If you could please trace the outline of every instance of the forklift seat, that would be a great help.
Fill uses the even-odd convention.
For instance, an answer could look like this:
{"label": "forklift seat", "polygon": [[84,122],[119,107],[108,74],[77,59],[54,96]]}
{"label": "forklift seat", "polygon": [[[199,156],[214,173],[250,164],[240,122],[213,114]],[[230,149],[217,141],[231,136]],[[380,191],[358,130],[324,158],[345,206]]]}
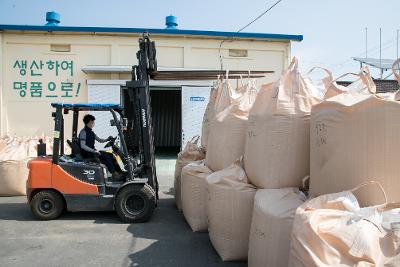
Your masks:
{"label": "forklift seat", "polygon": [[68,140],[67,141],[67,142],[71,149],[72,155],[71,153],[71,157],[75,159],[76,161],[81,162],[81,161],[86,162],[101,163],[99,159],[100,158],[95,157],[91,158],[83,158],[81,154],[81,149],[79,145],[78,146],[79,139],[77,138],[73,138],[72,141]]}
{"label": "forklift seat", "polygon": [[78,161],[83,161],[83,157],[82,157],[80,152],[80,148],[77,142],[76,138],[73,138],[71,142],[71,140],[67,140],[67,144],[70,146],[72,154],[71,153],[71,157],[75,158]]}

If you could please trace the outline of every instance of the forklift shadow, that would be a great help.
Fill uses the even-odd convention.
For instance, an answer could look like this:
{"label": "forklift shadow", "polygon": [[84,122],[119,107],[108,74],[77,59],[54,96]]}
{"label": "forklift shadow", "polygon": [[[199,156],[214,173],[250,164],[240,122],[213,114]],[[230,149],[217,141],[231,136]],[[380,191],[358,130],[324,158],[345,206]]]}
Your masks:
{"label": "forklift shadow", "polygon": [[58,220],[87,220],[91,221],[93,220],[95,224],[101,224],[105,223],[110,224],[123,224],[125,223],[121,222],[118,216],[115,212],[111,211],[102,211],[100,212],[67,212],[62,215]]}
{"label": "forklift shadow", "polygon": [[132,236],[132,241],[130,249],[130,253],[125,260],[124,265],[137,267],[144,266],[189,266],[193,267],[202,266],[246,266],[247,264],[243,262],[222,262],[222,261],[212,246],[207,233],[193,233],[186,222],[182,213],[175,208],[174,198],[162,198],[150,221],[140,224],[132,224],[128,226],[127,230]]}
{"label": "forklift shadow", "polygon": [[[9,202],[5,203],[0,203],[0,220],[27,221],[38,221],[33,215],[28,204],[19,202]],[[119,219],[118,215],[114,212],[65,212],[56,220],[59,221],[84,220],[90,220],[97,224],[108,223],[119,224],[123,224]]]}
{"label": "forklift shadow", "polygon": [[26,203],[0,203],[0,221],[3,220],[25,221],[34,221],[35,219],[32,214],[29,207]]}

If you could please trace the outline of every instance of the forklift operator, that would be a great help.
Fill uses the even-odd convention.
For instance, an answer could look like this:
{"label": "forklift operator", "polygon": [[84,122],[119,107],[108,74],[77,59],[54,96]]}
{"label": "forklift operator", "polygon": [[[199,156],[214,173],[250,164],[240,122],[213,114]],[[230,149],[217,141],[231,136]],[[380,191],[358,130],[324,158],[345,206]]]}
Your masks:
{"label": "forklift operator", "polygon": [[112,175],[112,179],[119,179],[121,175],[116,171],[120,169],[117,163],[115,162],[113,154],[103,151],[99,151],[95,149],[95,141],[102,143],[104,143],[111,140],[113,138],[111,136],[106,139],[99,138],[93,131],[92,129],[94,126],[95,116],[88,114],[84,116],[83,120],[85,127],[80,131],[79,136],[79,145],[81,149],[81,154],[83,158],[94,158],[97,156],[103,164],[105,164],[108,170]]}

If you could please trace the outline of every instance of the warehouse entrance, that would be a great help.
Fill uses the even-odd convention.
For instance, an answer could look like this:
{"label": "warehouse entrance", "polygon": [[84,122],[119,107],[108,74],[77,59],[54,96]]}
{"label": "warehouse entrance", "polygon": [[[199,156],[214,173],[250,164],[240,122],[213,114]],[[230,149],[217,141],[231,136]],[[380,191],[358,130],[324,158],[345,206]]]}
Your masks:
{"label": "warehouse entrance", "polygon": [[181,144],[182,115],[181,104],[181,92],[180,88],[170,88],[166,89],[162,88],[151,88],[150,95],[151,93],[151,99],[152,115],[154,134],[154,140],[157,152],[168,151],[179,152]]}
{"label": "warehouse entrance", "polygon": [[[154,133],[156,150],[172,151],[176,154],[193,136],[201,134],[201,127],[204,112],[208,103],[211,86],[204,84],[191,84],[186,81],[179,81],[174,84],[163,81],[156,85],[151,85],[150,90]],[[125,85],[126,81],[122,80],[88,80],[88,103],[103,103],[120,104],[120,86]],[[109,127],[111,118],[109,114],[96,114],[95,132],[100,136],[104,136],[115,135],[115,129]],[[102,148],[102,144],[96,144],[96,147]],[[191,85],[180,85],[185,83]]]}

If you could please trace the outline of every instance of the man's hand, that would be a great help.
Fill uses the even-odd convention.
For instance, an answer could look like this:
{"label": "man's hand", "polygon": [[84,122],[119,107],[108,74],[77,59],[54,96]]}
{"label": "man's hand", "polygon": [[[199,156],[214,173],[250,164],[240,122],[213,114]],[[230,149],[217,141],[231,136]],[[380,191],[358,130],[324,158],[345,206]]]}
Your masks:
{"label": "man's hand", "polygon": [[95,154],[100,155],[101,153],[97,150],[95,150]]}

